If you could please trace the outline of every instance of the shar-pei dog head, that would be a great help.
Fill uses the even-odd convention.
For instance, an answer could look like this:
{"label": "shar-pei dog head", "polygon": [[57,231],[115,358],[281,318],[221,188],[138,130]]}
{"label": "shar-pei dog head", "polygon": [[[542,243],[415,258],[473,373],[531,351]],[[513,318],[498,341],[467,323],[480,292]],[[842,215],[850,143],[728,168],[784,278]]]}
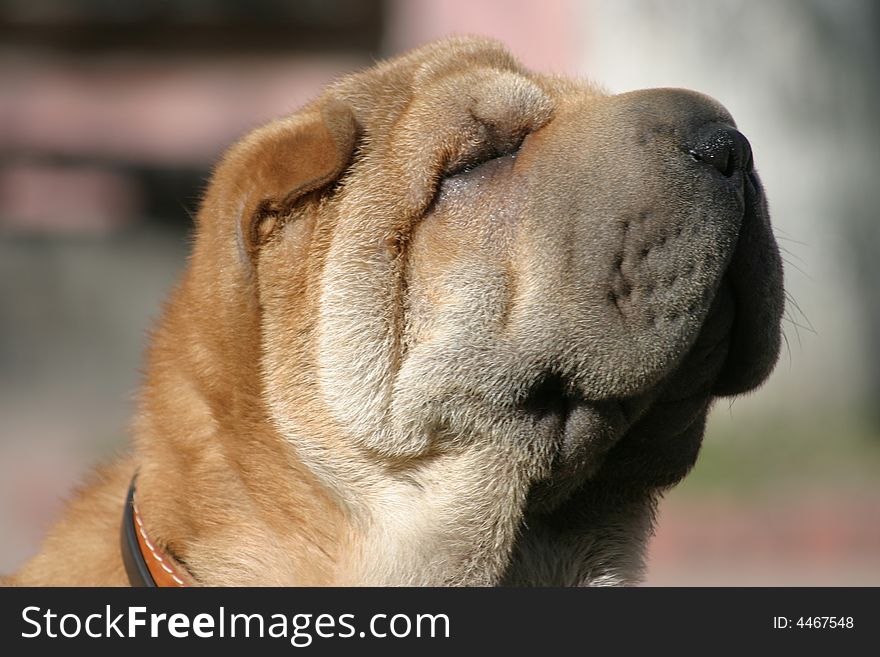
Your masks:
{"label": "shar-pei dog head", "polygon": [[308,107],[253,132],[230,150],[216,170],[198,213],[193,257],[152,338],[131,456],[100,471],[76,497],[40,552],[11,580],[16,583],[144,583],[144,565],[158,584],[378,585],[611,584],[638,582],[658,498],[693,467],[712,400],[753,390],[768,376],[778,356],[783,298],[781,264],[748,142],[721,104],[694,92],[664,88],[610,96],[588,83],[528,72],[497,43],[476,39],[444,40],[337,81]]}

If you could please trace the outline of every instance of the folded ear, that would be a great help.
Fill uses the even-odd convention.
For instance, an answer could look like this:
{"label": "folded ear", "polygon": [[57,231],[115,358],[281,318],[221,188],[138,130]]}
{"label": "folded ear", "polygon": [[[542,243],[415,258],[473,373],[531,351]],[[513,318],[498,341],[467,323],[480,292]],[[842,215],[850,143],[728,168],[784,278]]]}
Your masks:
{"label": "folded ear", "polygon": [[350,107],[342,101],[325,97],[298,113],[274,122],[251,133],[229,153],[215,175],[215,183],[236,197],[238,224],[236,228],[240,248],[250,256],[272,233],[280,218],[284,217],[303,195],[322,188],[337,180],[350,163],[357,137],[357,127]]}

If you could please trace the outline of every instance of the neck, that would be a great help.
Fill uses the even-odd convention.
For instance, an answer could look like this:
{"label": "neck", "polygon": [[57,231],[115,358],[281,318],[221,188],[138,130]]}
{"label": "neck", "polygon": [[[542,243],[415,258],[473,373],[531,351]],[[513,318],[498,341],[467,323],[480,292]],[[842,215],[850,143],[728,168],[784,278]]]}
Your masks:
{"label": "neck", "polygon": [[141,410],[135,426],[138,469],[138,504],[150,538],[178,557],[197,582],[209,585],[321,585],[335,583],[340,547],[348,531],[343,512],[285,442],[265,419],[259,395],[245,391],[258,389],[245,384],[220,388],[216,378],[209,389],[189,374],[200,370],[191,366],[153,367],[143,392]]}

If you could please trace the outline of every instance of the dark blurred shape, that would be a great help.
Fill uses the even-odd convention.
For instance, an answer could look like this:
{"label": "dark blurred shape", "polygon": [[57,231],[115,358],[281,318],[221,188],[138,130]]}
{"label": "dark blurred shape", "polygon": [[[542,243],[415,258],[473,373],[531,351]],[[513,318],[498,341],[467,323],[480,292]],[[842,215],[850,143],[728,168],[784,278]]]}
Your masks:
{"label": "dark blurred shape", "polygon": [[384,4],[379,0],[203,0],[196,2],[174,2],[166,0],[0,0],[0,41],[10,46],[50,46],[66,50],[90,52],[112,50],[155,52],[212,52],[233,50],[262,52],[285,51],[378,51]]}

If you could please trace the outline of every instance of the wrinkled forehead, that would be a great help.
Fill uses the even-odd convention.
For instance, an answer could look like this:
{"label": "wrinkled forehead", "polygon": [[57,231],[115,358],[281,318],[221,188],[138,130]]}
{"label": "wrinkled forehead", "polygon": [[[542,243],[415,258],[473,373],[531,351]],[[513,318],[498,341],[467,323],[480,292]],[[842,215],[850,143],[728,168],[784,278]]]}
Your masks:
{"label": "wrinkled forehead", "polygon": [[379,63],[371,69],[342,78],[331,88],[331,92],[338,94],[360,110],[365,119],[376,118],[369,115],[370,111],[377,111],[376,101],[381,99],[390,106],[400,103],[406,103],[412,95],[445,77],[470,68],[485,68],[522,73],[527,73],[516,60],[501,44],[479,39],[461,39],[439,42]]}
{"label": "wrinkled forehead", "polygon": [[[330,92],[350,104],[358,122],[366,131],[380,136],[388,133],[417,98],[446,96],[447,103],[433,103],[439,112],[479,102],[487,115],[509,113],[513,109],[524,115],[546,114],[555,104],[566,102],[574,97],[594,96],[600,93],[594,86],[573,80],[535,74],[522,66],[503,45],[486,39],[462,38],[442,41],[381,63],[372,69],[344,78],[331,87]],[[434,118],[442,120],[442,113]]]}

